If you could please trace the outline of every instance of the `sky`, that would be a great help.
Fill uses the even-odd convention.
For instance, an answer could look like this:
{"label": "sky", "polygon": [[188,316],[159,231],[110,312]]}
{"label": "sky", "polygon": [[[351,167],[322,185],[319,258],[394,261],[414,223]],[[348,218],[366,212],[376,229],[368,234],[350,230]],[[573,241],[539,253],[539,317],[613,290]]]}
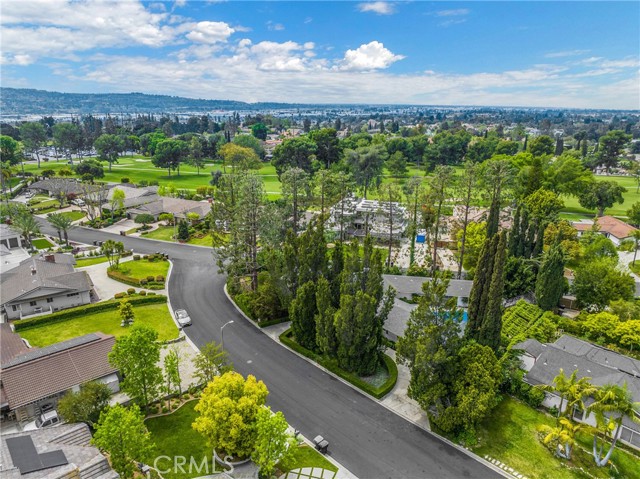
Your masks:
{"label": "sky", "polygon": [[622,109],[640,109],[640,1],[570,1],[434,2],[430,1],[372,2],[342,1],[252,1],[184,0],[145,2],[130,0],[1,0],[0,7],[1,86],[81,93],[138,92],[201,98],[275,102],[519,106]]}

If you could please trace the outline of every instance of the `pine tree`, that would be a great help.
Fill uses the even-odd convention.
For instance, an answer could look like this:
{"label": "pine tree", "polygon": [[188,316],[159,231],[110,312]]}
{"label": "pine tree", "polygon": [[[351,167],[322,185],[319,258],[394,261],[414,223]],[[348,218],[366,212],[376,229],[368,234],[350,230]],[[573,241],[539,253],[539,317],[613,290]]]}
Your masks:
{"label": "pine tree", "polygon": [[536,280],[536,300],[539,307],[544,310],[552,310],[556,308],[566,288],[566,281],[564,277],[564,258],[561,246],[556,242],[544,256],[541,267]]}
{"label": "pine tree", "polygon": [[501,337],[502,313],[502,304],[504,288],[504,266],[506,255],[506,238],[504,233],[499,233],[493,260],[493,269],[487,297],[486,312],[482,320],[481,326],[477,338],[479,343],[490,347],[495,351],[499,350]]}
{"label": "pine tree", "polygon": [[332,304],[333,299],[332,296],[331,286],[328,280],[321,276],[317,283],[316,298],[316,305],[317,313],[315,318],[316,328],[316,343],[318,348],[322,353],[333,356],[336,350],[336,343],[334,319],[336,309]]}
{"label": "pine tree", "polygon": [[179,221],[178,226],[178,230],[177,235],[179,240],[184,241],[188,241],[190,236],[188,222],[184,219],[183,219]]}
{"label": "pine tree", "polygon": [[528,196],[536,191],[542,187],[542,179],[544,178],[542,162],[541,158],[537,156],[533,158],[531,166],[528,173],[528,177],[525,192],[524,197]]}
{"label": "pine tree", "polygon": [[301,286],[298,290],[295,298],[291,303],[289,310],[289,316],[291,320],[292,329],[297,343],[306,348],[312,350],[316,349],[316,329],[315,318],[317,310],[316,307],[316,287],[314,282],[310,281]]}

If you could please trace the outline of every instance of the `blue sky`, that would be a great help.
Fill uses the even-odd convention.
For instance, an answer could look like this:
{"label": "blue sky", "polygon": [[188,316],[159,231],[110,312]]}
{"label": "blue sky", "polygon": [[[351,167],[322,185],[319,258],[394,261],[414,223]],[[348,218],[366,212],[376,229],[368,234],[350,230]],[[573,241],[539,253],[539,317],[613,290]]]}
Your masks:
{"label": "blue sky", "polygon": [[486,105],[640,109],[640,2],[421,2],[312,2],[185,1],[153,2],[97,0],[4,0],[0,6],[1,85],[71,92],[125,92],[136,91],[202,98],[259,101]]}

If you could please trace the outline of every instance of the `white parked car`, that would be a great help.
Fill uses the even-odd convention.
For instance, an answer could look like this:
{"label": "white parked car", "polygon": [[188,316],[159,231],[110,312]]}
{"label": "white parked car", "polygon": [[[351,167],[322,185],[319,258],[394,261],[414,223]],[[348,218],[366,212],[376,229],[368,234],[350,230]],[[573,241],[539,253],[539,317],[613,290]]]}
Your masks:
{"label": "white parked car", "polygon": [[61,420],[56,410],[53,410],[42,414],[34,421],[28,423],[23,427],[23,431],[31,431],[58,424],[62,421]]}
{"label": "white parked car", "polygon": [[177,321],[181,328],[182,327],[192,324],[191,319],[186,310],[182,309],[175,311],[175,316]]}
{"label": "white parked car", "polygon": [[85,202],[81,199],[75,199],[71,201],[71,203],[77,206],[84,206],[85,204]]}

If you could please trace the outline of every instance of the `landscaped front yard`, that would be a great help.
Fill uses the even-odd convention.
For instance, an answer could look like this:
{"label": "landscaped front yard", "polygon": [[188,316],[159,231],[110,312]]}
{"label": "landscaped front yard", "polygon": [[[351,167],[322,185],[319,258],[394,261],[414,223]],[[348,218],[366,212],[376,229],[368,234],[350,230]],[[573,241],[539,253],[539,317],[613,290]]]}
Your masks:
{"label": "landscaped front yard", "polygon": [[[145,238],[166,241],[175,242],[174,235],[175,230],[173,226],[159,226],[158,228],[141,236]],[[199,245],[206,246],[212,246],[212,239],[210,233],[201,238],[191,237],[187,244]]]}
{"label": "landscaped front yard", "polygon": [[43,249],[48,249],[53,247],[54,246],[50,241],[45,238],[39,238],[37,239],[33,239],[32,242],[33,247],[40,250]]}
{"label": "landscaped front yard", "polygon": [[149,261],[145,259],[141,259],[139,260],[133,260],[120,263],[118,271],[127,276],[138,279],[145,279],[149,276],[162,276],[166,279],[170,263],[166,260],[161,260]]}
{"label": "landscaped front yard", "polygon": [[77,210],[71,210],[73,211],[69,211],[60,213],[61,216],[69,218],[72,221],[76,221],[86,216],[84,212]]}
{"label": "landscaped front yard", "polygon": [[[151,456],[156,457],[162,455],[170,457],[181,456],[187,457],[187,467],[191,456],[196,464],[201,464],[202,458],[206,457],[209,469],[208,473],[211,474],[211,463],[212,451],[207,445],[202,435],[194,430],[191,426],[198,414],[193,410],[199,400],[194,400],[184,404],[180,409],[169,415],[151,418],[144,422],[151,433],[151,438],[156,447]],[[308,446],[296,447],[289,469],[285,469],[281,472],[304,467],[317,467],[327,469],[336,472],[337,468],[330,462],[314,449]],[[207,471],[198,472],[194,470],[190,473],[176,473],[172,472],[162,475],[167,479],[187,479],[206,475]],[[158,467],[165,470],[172,466],[172,461],[166,459],[158,462]]]}
{"label": "landscaped front yard", "polygon": [[[481,457],[487,455],[502,462],[531,479],[569,479],[594,477],[601,478],[612,478],[610,469],[596,467],[592,456],[578,446],[574,447],[572,462],[556,458],[541,442],[537,436],[537,426],[541,424],[555,426],[555,418],[534,409],[508,396],[496,408],[490,416],[486,418],[478,429],[479,445],[471,449]],[[620,476],[629,479],[640,479],[640,462],[629,454],[618,449],[613,454],[612,461],[619,470]],[[586,432],[586,425],[585,432],[579,434],[578,439],[583,448],[590,449],[592,435]],[[589,472],[590,476],[578,470],[581,467]],[[567,464],[575,469],[567,469]]]}
{"label": "landscaped front yard", "polygon": [[107,257],[105,256],[100,256],[96,257],[91,257],[76,259],[76,268],[91,266],[97,264],[103,263],[108,261]]}
{"label": "landscaped front yard", "polygon": [[[42,347],[83,335],[95,332],[101,332],[105,334],[111,334],[117,337],[127,334],[130,329],[120,326],[121,320],[117,310],[112,310],[87,315],[58,322],[21,330],[20,335],[35,347]],[[165,303],[133,306],[135,313],[135,324],[144,324],[158,331],[158,340],[165,340],[177,338],[179,332]]]}

